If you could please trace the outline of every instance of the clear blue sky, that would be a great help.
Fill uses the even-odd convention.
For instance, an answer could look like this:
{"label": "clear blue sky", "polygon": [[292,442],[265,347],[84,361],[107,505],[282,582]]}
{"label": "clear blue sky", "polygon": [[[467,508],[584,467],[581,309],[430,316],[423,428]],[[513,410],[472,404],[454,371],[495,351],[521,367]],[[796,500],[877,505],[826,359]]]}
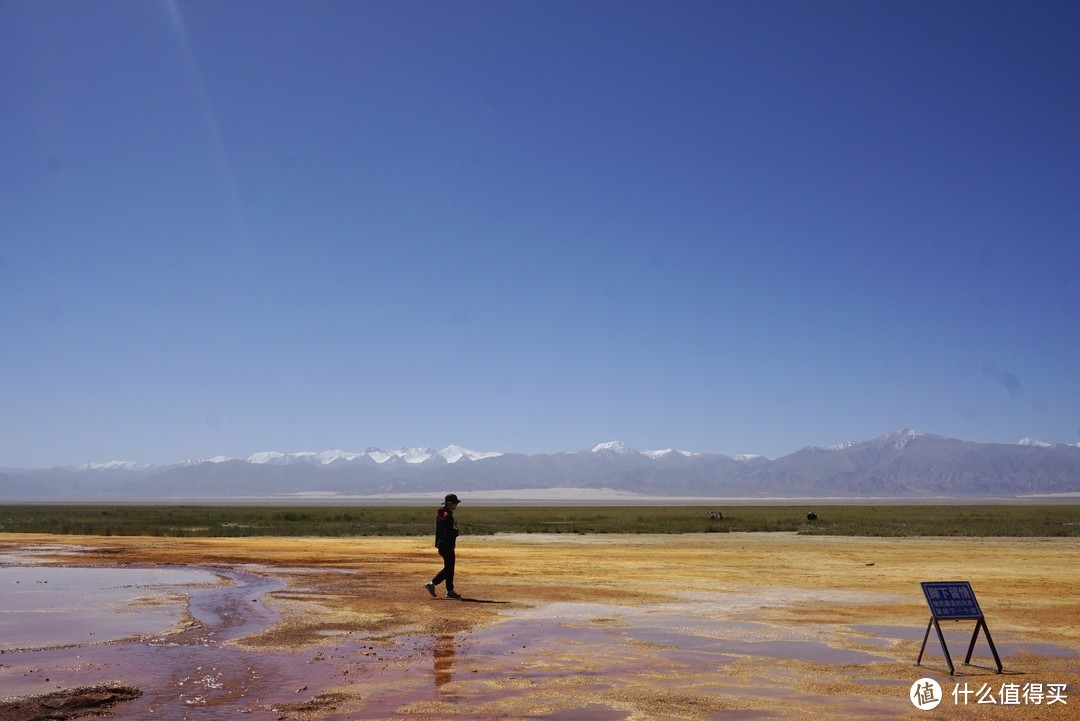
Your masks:
{"label": "clear blue sky", "polygon": [[575,450],[617,438],[637,448],[784,455],[802,447],[865,439],[902,427],[982,442],[1080,441],[1080,6],[1074,2],[750,2],[435,2],[7,0],[0,11],[0,466],[38,467],[120,459],[154,463],[256,452],[442,446],[529,453]]}

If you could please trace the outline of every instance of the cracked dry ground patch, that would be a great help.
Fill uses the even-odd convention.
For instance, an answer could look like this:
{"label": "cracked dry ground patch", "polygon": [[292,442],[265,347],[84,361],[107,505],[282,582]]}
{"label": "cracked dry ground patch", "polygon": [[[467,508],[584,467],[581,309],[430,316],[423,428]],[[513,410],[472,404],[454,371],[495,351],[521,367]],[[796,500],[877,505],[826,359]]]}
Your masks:
{"label": "cracked dry ground patch", "polygon": [[[312,684],[296,701],[274,707],[281,719],[573,718],[577,721],[618,719],[925,718],[908,701],[908,688],[919,677],[937,678],[947,690],[954,683],[1068,683],[1072,697],[1069,707],[939,706],[933,718],[1012,719],[1068,719],[1080,704],[1077,665],[1080,649],[1080,548],[1076,539],[882,539],[734,533],[679,536],[527,536],[462,537],[459,549],[458,586],[471,603],[430,599],[420,587],[440,565],[428,540],[399,538],[315,539],[187,539],[40,537],[39,543],[75,543],[85,548],[77,563],[148,563],[243,567],[287,579],[287,585],[267,598],[283,615],[275,627],[232,643],[269,654],[294,654],[312,670]],[[921,669],[913,665],[928,618],[919,580],[971,580],[1006,666],[1004,676],[958,665],[958,676],[951,680],[933,634]],[[954,661],[962,660],[964,644],[950,640]],[[2,541],[26,542],[27,536],[7,536]]]}

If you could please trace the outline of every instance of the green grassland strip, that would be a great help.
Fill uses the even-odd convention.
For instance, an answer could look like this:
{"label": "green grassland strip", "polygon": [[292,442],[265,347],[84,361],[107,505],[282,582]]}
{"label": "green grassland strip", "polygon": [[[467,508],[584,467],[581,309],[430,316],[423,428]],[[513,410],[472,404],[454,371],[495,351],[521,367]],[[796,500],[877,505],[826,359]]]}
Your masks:
{"label": "green grassland strip", "polygon": [[[457,516],[463,534],[486,535],[501,533],[673,533],[794,532],[811,535],[869,536],[955,536],[1080,537],[1080,505],[1057,504],[947,505],[882,505],[700,506],[478,506],[459,509]],[[195,537],[282,536],[424,536],[434,532],[433,506],[301,506],[13,504],[0,506],[0,532]],[[710,518],[711,511],[721,511],[723,519]],[[808,511],[816,512],[817,520],[807,520]]]}

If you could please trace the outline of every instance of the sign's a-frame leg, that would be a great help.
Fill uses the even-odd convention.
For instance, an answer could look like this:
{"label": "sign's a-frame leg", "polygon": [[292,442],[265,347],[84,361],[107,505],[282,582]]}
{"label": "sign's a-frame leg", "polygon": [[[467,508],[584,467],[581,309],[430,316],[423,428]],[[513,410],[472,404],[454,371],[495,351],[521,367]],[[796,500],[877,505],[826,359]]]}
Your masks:
{"label": "sign's a-frame leg", "polygon": [[921,661],[929,636],[931,628],[935,629],[947,663],[949,668],[950,675],[954,675],[955,669],[943,634],[937,619],[932,616],[928,624],[920,652],[917,660],[916,665],[921,665]]}
{"label": "sign's a-frame leg", "polygon": [[[986,623],[984,619],[979,618],[965,656],[964,665],[973,665],[970,663],[980,629],[984,632],[996,665],[996,672],[1000,674],[1004,669]],[[928,641],[931,628],[935,629],[947,663],[950,675],[955,675],[955,668],[942,631],[937,618],[931,617],[926,630],[916,665],[920,665]]]}
{"label": "sign's a-frame leg", "polygon": [[965,659],[965,665],[971,665],[970,662],[980,629],[984,631],[997,668],[997,673],[1002,673],[1003,667],[989,632],[988,627],[983,618],[979,618],[970,642]]}

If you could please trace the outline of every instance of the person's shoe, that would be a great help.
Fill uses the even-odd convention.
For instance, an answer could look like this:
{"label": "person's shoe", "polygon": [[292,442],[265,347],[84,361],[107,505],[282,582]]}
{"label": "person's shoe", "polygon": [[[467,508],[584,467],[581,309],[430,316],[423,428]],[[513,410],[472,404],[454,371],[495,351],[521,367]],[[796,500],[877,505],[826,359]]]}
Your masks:
{"label": "person's shoe", "polygon": [[462,596],[454,591],[448,591],[446,595],[448,597],[446,598],[455,599],[460,599],[461,597]]}
{"label": "person's shoe", "polygon": [[424,585],[424,587],[434,599],[436,596],[437,598],[434,583],[429,582]]}

